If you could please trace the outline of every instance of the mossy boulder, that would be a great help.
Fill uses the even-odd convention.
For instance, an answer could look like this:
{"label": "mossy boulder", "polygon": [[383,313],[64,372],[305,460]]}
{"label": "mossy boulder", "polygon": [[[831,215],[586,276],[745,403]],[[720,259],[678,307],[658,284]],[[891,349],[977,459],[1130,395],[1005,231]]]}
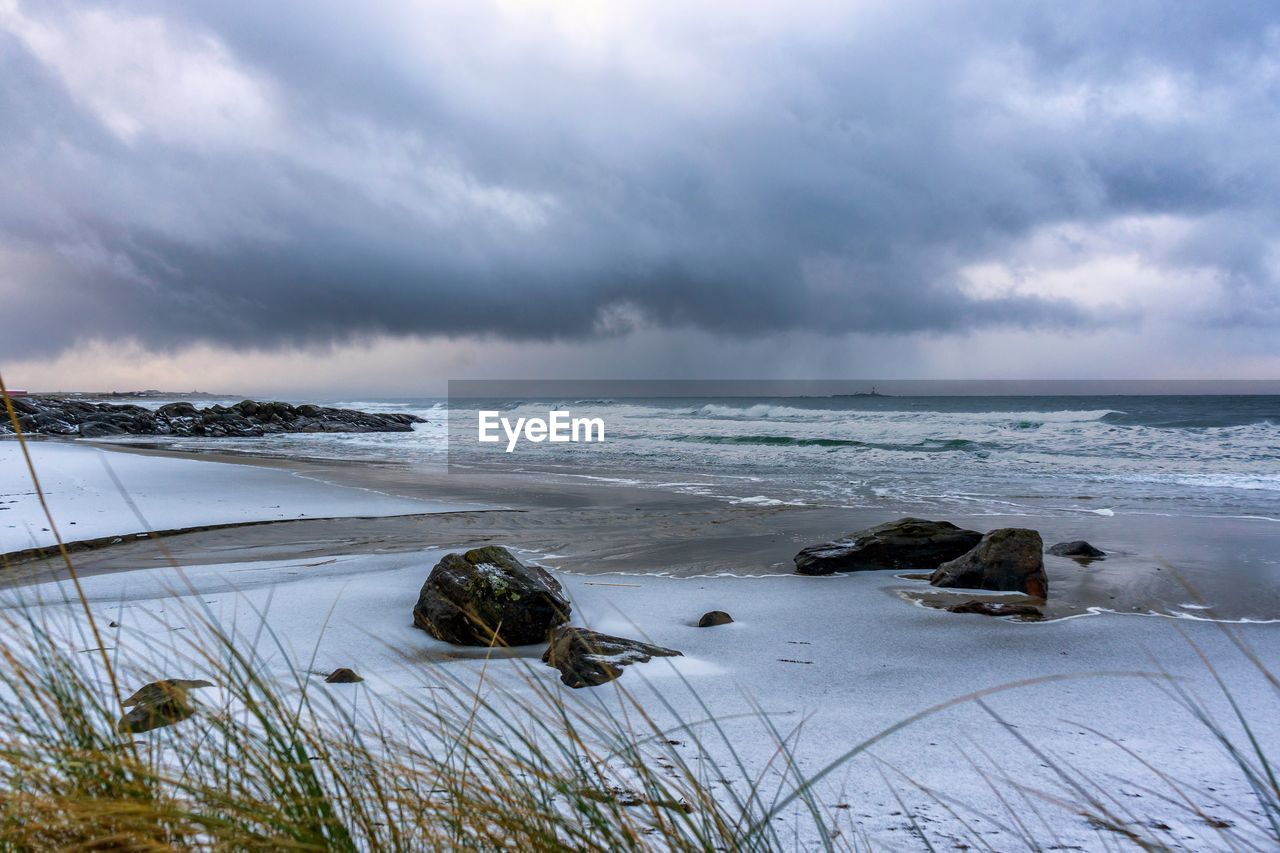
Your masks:
{"label": "mossy boulder", "polygon": [[413,612],[413,624],[443,641],[461,645],[525,645],[544,642],[553,628],[568,621],[571,609],[558,581],[542,567],[524,564],[506,549],[498,546],[487,546],[460,553],[448,554],[434,567],[422,588]]}

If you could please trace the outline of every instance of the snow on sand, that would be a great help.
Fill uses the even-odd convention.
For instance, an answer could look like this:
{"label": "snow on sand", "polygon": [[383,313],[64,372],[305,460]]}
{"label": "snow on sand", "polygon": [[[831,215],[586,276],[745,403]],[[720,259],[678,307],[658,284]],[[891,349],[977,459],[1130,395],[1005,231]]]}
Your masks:
{"label": "snow on sand", "polygon": [[[574,691],[558,685],[556,672],[538,661],[542,648],[524,647],[487,664],[485,684],[520,691],[529,676],[560,690],[566,700],[617,709],[619,686],[638,698],[694,761],[716,759],[727,782],[743,793],[762,772],[766,791],[778,785],[775,744],[758,717],[764,711],[781,732],[800,731],[795,747],[802,772],[812,774],[864,739],[925,708],[979,690],[1042,676],[1081,675],[993,695],[989,705],[1039,748],[1100,780],[1108,774],[1159,788],[1149,772],[1084,728],[1101,730],[1205,796],[1206,812],[1230,819],[1213,797],[1247,809],[1250,795],[1210,735],[1167,695],[1159,679],[1095,673],[1168,670],[1226,721],[1231,714],[1191,647],[1166,619],[1102,615],[1032,625],[911,607],[892,592],[904,583],[888,572],[843,577],[675,578],[640,575],[561,575],[579,624],[680,649],[686,656],[631,666],[614,685]],[[412,627],[410,614],[420,586],[443,550],[418,553],[140,571],[88,577],[83,584],[97,617],[119,623],[105,640],[136,684],[158,677],[216,677],[215,673],[193,672],[180,645],[197,631],[200,611],[253,637],[261,613],[283,648],[264,638],[262,651],[282,676],[292,664],[309,675],[315,690],[372,691],[388,700],[444,682],[446,673],[478,685],[485,650],[449,646]],[[1003,773],[1043,790],[1060,791],[1051,774],[978,706],[969,702],[929,717],[894,735],[824,780],[818,799],[833,809],[848,803],[847,816],[878,843],[911,843],[905,816],[880,777],[881,768],[937,839],[962,832],[960,826],[907,779],[977,809],[968,818],[998,850],[1017,845],[990,819],[1008,820],[986,781],[967,762],[974,758],[998,780]],[[1278,743],[1274,695],[1212,623],[1180,626],[1218,665],[1266,744]],[[1175,808],[1125,781],[1126,806],[1143,819],[1175,826],[1192,849],[1215,837],[1208,826],[1187,826]],[[1039,803],[1060,842],[1094,846],[1104,841],[1081,817]],[[685,732],[678,726],[707,717],[691,691],[717,716],[748,770],[745,777],[706,724]],[[1241,634],[1265,659],[1280,660],[1280,625],[1256,625]],[[322,684],[324,672],[349,665],[368,680],[360,686]],[[730,625],[699,630],[696,619],[707,609],[726,609],[738,620]],[[22,599],[56,601],[67,591],[65,583],[23,589]],[[695,738],[703,738],[708,755],[698,759]],[[73,607],[63,612],[84,627]]]}
{"label": "snow on sand", "polygon": [[[269,520],[355,516],[384,516],[449,511],[475,507],[397,497],[363,489],[323,482],[280,469],[113,452],[87,445],[47,441],[32,441],[27,443],[43,490],[64,542],[193,526]],[[0,553],[53,545],[55,538],[40,504],[17,440],[0,440]]]}

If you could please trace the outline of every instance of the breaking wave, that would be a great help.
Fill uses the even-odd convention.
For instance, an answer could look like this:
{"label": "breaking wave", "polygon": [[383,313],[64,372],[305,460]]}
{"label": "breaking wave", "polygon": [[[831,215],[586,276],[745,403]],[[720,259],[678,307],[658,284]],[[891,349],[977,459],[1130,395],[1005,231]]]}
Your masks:
{"label": "breaking wave", "polygon": [[674,435],[667,440],[679,442],[689,442],[722,445],[751,445],[785,447],[860,448],[896,451],[921,452],[972,451],[980,449],[981,443],[965,439],[928,439],[918,442],[906,444],[885,443],[822,437],[803,437],[780,435]]}

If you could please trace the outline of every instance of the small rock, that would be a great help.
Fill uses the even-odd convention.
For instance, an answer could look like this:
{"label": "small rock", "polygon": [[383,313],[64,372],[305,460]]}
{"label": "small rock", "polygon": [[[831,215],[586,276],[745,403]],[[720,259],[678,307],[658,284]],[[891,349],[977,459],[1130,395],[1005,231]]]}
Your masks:
{"label": "small rock", "polygon": [[1105,558],[1108,554],[1084,540],[1073,540],[1075,541],[1057,543],[1051,546],[1047,552],[1053,555],[1067,557],[1086,562]]}
{"label": "small rock", "polygon": [[734,621],[728,612],[717,610],[713,610],[703,614],[698,623],[698,627],[703,628],[718,626],[732,623]]}
{"label": "small rock", "polygon": [[977,599],[949,606],[945,609],[951,613],[978,614],[996,617],[1015,616],[1028,620],[1040,619],[1044,616],[1040,608],[1027,604],[1015,604],[1000,602],[985,601]]}
{"label": "small rock", "polygon": [[956,587],[1021,592],[1040,599],[1047,598],[1048,583],[1043,564],[1043,543],[1038,531],[1022,528],[1001,528],[988,532],[973,549],[959,558],[944,563],[936,569],[930,578],[930,584],[941,587]]}
{"label": "small rock", "polygon": [[836,572],[894,569],[932,570],[942,563],[963,555],[981,540],[983,534],[960,528],[948,522],[907,517],[846,535],[839,539],[807,547],[795,556],[796,573],[808,575],[827,575]]}
{"label": "small rock", "polygon": [[125,707],[130,709],[117,723],[117,731],[139,733],[174,724],[192,716],[195,711],[194,705],[187,695],[190,689],[213,686],[212,682],[192,679],[168,679],[148,683],[122,702]]}
{"label": "small rock", "polygon": [[544,642],[553,628],[568,621],[571,609],[558,581],[544,569],[535,565],[525,565],[506,549],[498,546],[487,546],[458,554],[448,554],[433,568],[421,591],[413,612],[413,623],[438,639],[460,645],[488,645],[495,643],[512,646]]}
{"label": "small rock", "polygon": [[364,679],[351,669],[344,667],[340,667],[333,671],[324,679],[326,683],[353,683],[362,682]]}
{"label": "small rock", "polygon": [[649,661],[653,657],[681,656],[682,652],[637,641],[604,634],[581,628],[561,626],[554,633],[541,661],[560,670],[562,682],[572,688],[600,685],[618,678],[625,666]]}

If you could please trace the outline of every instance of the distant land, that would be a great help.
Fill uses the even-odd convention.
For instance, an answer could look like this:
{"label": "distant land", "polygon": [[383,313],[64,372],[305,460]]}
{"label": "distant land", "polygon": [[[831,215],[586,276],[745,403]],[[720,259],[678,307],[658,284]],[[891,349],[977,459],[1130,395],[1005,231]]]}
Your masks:
{"label": "distant land", "polygon": [[153,389],[130,391],[30,391],[29,396],[71,399],[81,398],[98,399],[226,399],[237,397],[239,395],[207,392],[195,390],[189,391],[164,391]]}

